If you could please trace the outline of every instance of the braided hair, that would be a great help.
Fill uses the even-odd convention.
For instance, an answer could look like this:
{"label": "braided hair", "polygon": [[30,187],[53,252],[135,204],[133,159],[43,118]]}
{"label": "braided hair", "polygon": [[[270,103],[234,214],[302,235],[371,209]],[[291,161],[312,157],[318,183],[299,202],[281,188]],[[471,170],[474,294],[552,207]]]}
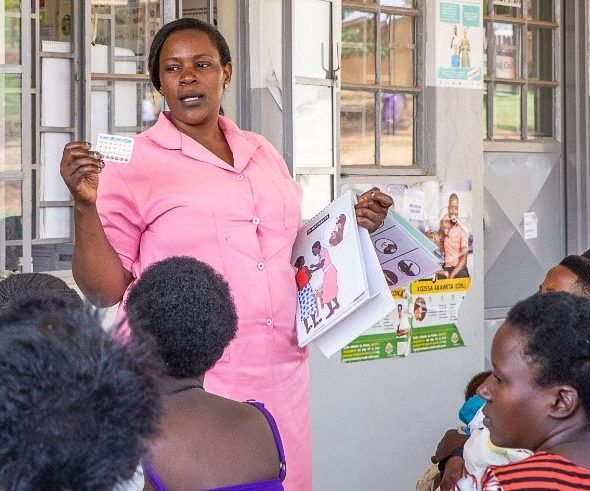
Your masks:
{"label": "braided hair", "polygon": [[17,300],[28,296],[41,293],[54,292],[59,294],[69,301],[74,305],[81,306],[83,302],[77,292],[69,287],[63,280],[52,275],[44,273],[20,273],[11,275],[0,282],[0,312],[5,309],[12,303]]}

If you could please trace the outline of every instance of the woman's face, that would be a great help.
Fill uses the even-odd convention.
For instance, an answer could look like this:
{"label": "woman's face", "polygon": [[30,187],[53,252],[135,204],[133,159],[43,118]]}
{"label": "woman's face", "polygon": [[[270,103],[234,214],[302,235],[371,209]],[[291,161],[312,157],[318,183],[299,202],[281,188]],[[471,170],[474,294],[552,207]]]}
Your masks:
{"label": "woman's face", "polygon": [[492,373],[478,388],[478,394],[487,401],[483,411],[485,416],[484,423],[489,429],[492,443],[500,447],[515,448],[524,448],[535,451],[546,439],[550,431],[545,422],[545,416],[550,408],[553,400],[550,390],[537,384],[536,379],[538,368],[524,353],[527,338],[505,322],[497,332],[494,338],[491,351]]}
{"label": "woman's face", "polygon": [[171,120],[181,131],[184,126],[193,126],[209,121],[217,121],[220,105],[225,83],[229,83],[232,69],[230,62],[225,67],[221,64],[219,52],[206,33],[192,29],[172,32],[164,43],[160,52],[159,63],[160,89],[165,97],[170,109]]}

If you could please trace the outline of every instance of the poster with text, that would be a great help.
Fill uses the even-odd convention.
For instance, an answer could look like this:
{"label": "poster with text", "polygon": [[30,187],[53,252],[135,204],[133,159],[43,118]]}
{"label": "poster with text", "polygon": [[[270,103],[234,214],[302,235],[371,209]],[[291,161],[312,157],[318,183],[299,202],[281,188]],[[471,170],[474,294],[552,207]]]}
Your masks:
{"label": "poster with text", "polygon": [[437,0],[436,43],[437,41],[436,85],[440,86],[470,88],[482,90],[483,86],[483,41],[482,4],[481,0]]}
{"label": "poster with text", "polygon": [[464,346],[458,323],[458,311],[465,296],[471,287],[471,272],[473,268],[473,237],[471,229],[472,207],[471,181],[464,180],[448,182],[428,181],[412,185],[398,184],[379,185],[381,189],[393,198],[395,208],[417,229],[436,245],[443,262],[440,270],[428,277],[415,281],[404,287],[392,290],[391,294],[396,304],[394,311],[344,348],[340,353],[343,362],[354,362],[408,356],[409,354]]}

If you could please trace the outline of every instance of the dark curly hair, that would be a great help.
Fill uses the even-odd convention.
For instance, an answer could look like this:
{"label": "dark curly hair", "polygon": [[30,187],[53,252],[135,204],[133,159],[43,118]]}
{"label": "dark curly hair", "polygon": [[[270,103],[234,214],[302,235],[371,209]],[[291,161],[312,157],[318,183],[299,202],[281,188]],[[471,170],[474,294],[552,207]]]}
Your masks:
{"label": "dark curly hair", "polygon": [[590,298],[590,259],[589,259],[582,255],[571,255],[564,258],[564,259],[558,264],[565,267],[571,271],[577,278],[576,285],[578,289],[578,293],[583,296]]}
{"label": "dark curly hair", "polygon": [[224,66],[232,61],[229,47],[225,39],[215,26],[197,19],[189,18],[181,18],[170,22],[161,27],[155,35],[151,45],[148,60],[148,66],[150,79],[154,87],[159,91],[161,86],[159,72],[160,53],[163,45],[169,35],[176,31],[191,30],[196,30],[202,32],[208,36],[212,43],[216,48],[219,54],[221,65]]}
{"label": "dark curly hair", "polygon": [[65,305],[59,296],[47,296],[34,300],[29,298],[23,306],[17,302],[4,312],[0,325],[0,489],[25,491],[34,490],[109,490],[132,477],[141,457],[146,453],[148,440],[157,434],[157,424],[161,411],[158,392],[153,372],[157,369],[145,340],[133,342],[125,346],[112,339],[102,328],[99,317],[90,307]]}
{"label": "dark curly hair", "polygon": [[132,331],[142,330],[154,337],[167,368],[167,374],[176,378],[200,376],[213,366],[229,343],[235,336],[237,329],[237,316],[233,300],[228,286],[224,279],[209,266],[191,257],[172,257],[156,263],[147,268],[129,293],[126,303],[127,315]]}
{"label": "dark curly hair", "polygon": [[505,322],[527,338],[525,353],[539,367],[537,383],[542,386],[548,386],[556,384],[569,384],[577,390],[585,413],[590,419],[590,299],[563,292],[552,292],[544,294],[536,294],[518,303],[509,312]]}
{"label": "dark curly hair", "polygon": [[82,300],[75,290],[71,288],[61,279],[46,273],[20,273],[12,275],[0,282],[0,312],[9,306],[11,302],[26,296],[52,291],[57,292],[71,303],[80,306],[83,304]]}

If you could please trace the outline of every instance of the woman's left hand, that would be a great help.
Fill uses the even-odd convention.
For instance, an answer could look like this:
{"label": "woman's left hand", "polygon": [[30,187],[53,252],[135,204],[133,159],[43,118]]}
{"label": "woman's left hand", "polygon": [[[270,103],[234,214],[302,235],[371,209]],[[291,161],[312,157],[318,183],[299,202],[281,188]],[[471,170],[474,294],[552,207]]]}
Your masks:
{"label": "woman's left hand", "polygon": [[386,194],[382,193],[376,186],[358,197],[358,202],[355,206],[356,218],[359,225],[367,229],[371,233],[378,229],[382,224],[386,216],[388,208],[394,204],[392,198]]}

